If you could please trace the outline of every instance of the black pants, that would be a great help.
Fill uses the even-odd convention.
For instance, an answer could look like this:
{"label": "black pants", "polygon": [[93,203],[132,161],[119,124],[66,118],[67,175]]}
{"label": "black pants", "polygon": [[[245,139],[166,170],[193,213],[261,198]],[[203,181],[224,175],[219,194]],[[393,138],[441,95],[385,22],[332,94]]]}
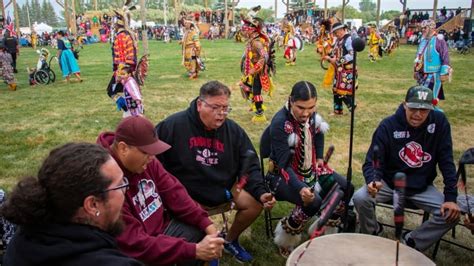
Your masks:
{"label": "black pants", "polygon": [[[314,216],[320,209],[323,200],[319,194],[315,193],[314,201],[306,206],[305,207],[298,190],[297,191],[292,187],[287,184],[284,179],[279,181],[278,187],[275,187],[277,182],[278,182],[279,176],[268,173],[266,177],[270,190],[275,191],[275,196],[276,200],[281,201],[285,201],[290,202],[297,205],[302,206],[303,212],[310,217]],[[343,191],[346,191],[346,187],[347,183],[346,179],[342,176],[335,172],[334,172],[333,176],[334,180],[338,183]],[[354,189],[351,183],[350,192],[350,196],[352,196]]]}
{"label": "black pants", "polygon": [[[255,96],[259,96],[261,95],[262,87],[259,74],[258,74],[254,76],[252,91],[255,100]],[[255,106],[257,110],[257,112],[260,111],[262,111],[262,108],[263,100],[261,101],[255,101]]]}
{"label": "black pants", "polygon": [[[201,231],[196,227],[183,223],[175,219],[172,219],[167,227],[164,232],[165,235],[174,237],[179,238],[184,238],[188,242],[193,243],[197,243],[201,241],[205,236],[205,232]],[[204,262],[196,260],[189,261],[181,262],[175,265],[182,266],[197,266],[204,265]]]}
{"label": "black pants", "polygon": [[15,72],[17,70],[16,67],[17,54],[16,52],[14,53],[10,53],[10,54],[12,58],[12,64],[11,64]]}
{"label": "black pants", "polygon": [[344,103],[350,111],[352,108],[352,97],[351,95],[341,96],[343,95],[334,94],[334,111],[342,111],[343,109],[343,103]]}

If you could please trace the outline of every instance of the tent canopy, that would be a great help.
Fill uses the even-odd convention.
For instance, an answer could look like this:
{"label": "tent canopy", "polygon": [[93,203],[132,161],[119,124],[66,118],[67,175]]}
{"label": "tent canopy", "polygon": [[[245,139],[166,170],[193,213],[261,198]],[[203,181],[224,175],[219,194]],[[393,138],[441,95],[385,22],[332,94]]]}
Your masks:
{"label": "tent canopy", "polygon": [[45,32],[51,33],[53,30],[54,29],[50,26],[44,23],[38,23],[40,24],[35,23],[33,26],[34,31],[38,34],[41,34]]}

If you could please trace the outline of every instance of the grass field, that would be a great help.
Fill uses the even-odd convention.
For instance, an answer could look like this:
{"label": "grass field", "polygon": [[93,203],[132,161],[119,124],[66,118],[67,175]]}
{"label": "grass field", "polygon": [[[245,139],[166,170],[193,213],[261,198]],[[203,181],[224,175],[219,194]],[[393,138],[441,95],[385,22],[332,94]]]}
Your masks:
{"label": "grass field", "polygon": [[[0,99],[2,114],[0,122],[0,187],[9,190],[22,176],[35,174],[42,160],[51,148],[69,141],[94,141],[99,132],[113,130],[121,118],[121,113],[116,111],[114,104],[107,96],[105,90],[111,75],[111,50],[109,44],[98,44],[86,47],[80,53],[80,65],[84,82],[67,84],[59,80],[53,85],[30,87],[25,67],[36,65],[37,55],[31,48],[22,48],[18,63],[19,90],[12,92],[8,91],[5,85],[0,88]],[[155,124],[169,115],[185,108],[198,94],[199,87],[206,81],[219,80],[230,86],[233,92],[232,102],[233,110],[229,118],[236,120],[247,132],[257,148],[260,134],[269,123],[255,124],[250,122],[252,114],[248,112],[248,105],[240,96],[237,84],[240,77],[239,61],[244,48],[243,44],[228,41],[202,42],[208,68],[198,80],[190,81],[185,76],[185,70],[180,64],[180,47],[177,43],[167,44],[150,41],[150,63],[149,76],[143,91],[145,102],[146,116]],[[404,98],[407,88],[413,85],[412,67],[415,51],[414,46],[403,46],[393,55],[375,63],[368,62],[366,50],[359,55],[359,89],[357,93],[358,106],[356,113],[353,162],[353,181],[357,189],[362,183],[361,167],[373,132],[383,118],[393,113]],[[314,46],[308,46],[298,56],[297,66],[285,68],[281,50],[277,52],[277,74],[274,80],[277,87],[273,98],[265,97],[268,118],[281,108],[295,82],[307,79],[318,86],[318,111],[329,122],[331,129],[326,136],[326,145],[334,144],[336,149],[330,165],[341,173],[346,173],[348,162],[350,116],[334,117],[328,115],[332,110],[332,95],[330,91],[319,87],[324,74],[314,51]],[[474,131],[474,96],[473,83],[474,55],[461,55],[451,52],[451,61],[454,71],[453,81],[445,86],[446,100],[440,104],[451,123],[456,161],[464,150],[474,145],[472,138]],[[275,246],[265,237],[263,216],[245,233],[240,242],[255,256],[254,265],[280,265],[285,262],[276,252]],[[442,244],[437,260],[439,265],[473,265],[474,255],[452,245]],[[461,242],[474,246],[473,237],[464,229],[457,232]],[[274,210],[275,215],[287,214],[288,206],[280,203]],[[234,265],[232,259],[226,257],[223,264]],[[391,219],[391,213],[383,213],[385,221]],[[387,228],[387,237],[393,237],[393,231]],[[52,67],[60,77],[57,63]],[[437,178],[438,185],[442,186],[441,178]]]}

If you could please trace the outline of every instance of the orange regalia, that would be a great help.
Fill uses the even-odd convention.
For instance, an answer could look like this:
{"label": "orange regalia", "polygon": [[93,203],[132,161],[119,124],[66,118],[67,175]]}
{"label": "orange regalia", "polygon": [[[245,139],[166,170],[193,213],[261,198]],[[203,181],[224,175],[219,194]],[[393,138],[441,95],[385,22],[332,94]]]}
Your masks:
{"label": "orange regalia", "polygon": [[[124,87],[123,82],[120,82],[117,77],[119,71],[123,72],[124,69],[128,72],[129,76],[139,82],[139,85],[143,85],[144,78],[146,74],[148,63],[147,55],[143,56],[141,60],[140,60],[142,67],[140,67],[141,75],[136,71],[138,68],[138,52],[136,34],[129,28],[129,24],[131,17],[130,11],[135,10],[137,6],[130,6],[131,1],[127,0],[122,8],[114,10],[113,24],[114,32],[114,36],[112,44],[113,74],[111,79],[107,88],[107,93],[117,105],[117,110],[123,110],[125,114],[128,110],[124,96]],[[119,65],[125,65],[128,67],[119,70]],[[137,75],[140,76],[140,80],[136,79]]]}
{"label": "orange regalia", "polygon": [[262,90],[266,92],[271,96],[274,86],[271,77],[275,72],[274,55],[274,42],[269,39],[262,31],[263,26],[263,22],[260,18],[248,18],[243,20],[244,24],[242,30],[244,34],[248,39],[241,63],[241,67],[242,77],[240,83],[241,92],[243,97],[251,102],[251,110],[255,112],[255,114],[251,121],[255,122],[266,121],[263,102]]}

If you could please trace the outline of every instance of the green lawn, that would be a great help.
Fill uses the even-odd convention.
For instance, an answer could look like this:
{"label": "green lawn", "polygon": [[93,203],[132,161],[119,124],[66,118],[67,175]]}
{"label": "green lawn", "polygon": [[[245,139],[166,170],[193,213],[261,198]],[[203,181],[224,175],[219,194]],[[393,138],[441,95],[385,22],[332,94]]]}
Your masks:
{"label": "green lawn", "polygon": [[[111,50],[109,44],[97,44],[92,46],[86,46],[80,53],[80,65],[85,82],[66,84],[59,80],[54,85],[29,87],[25,67],[36,65],[37,55],[31,48],[22,48],[19,59],[18,90],[14,92],[7,91],[6,84],[0,88],[0,99],[2,114],[0,122],[0,187],[9,190],[22,176],[35,174],[42,160],[51,148],[69,141],[94,141],[99,132],[114,129],[122,114],[116,111],[114,104],[107,96],[105,91],[111,74]],[[150,41],[150,68],[146,86],[142,88],[145,101],[146,116],[155,124],[169,115],[187,107],[189,102],[197,96],[199,88],[204,82],[216,79],[230,86],[233,91],[232,103],[233,110],[229,117],[237,121],[247,132],[257,148],[260,134],[269,123],[255,124],[250,122],[252,114],[248,112],[248,104],[241,98],[237,84],[240,77],[239,61],[244,48],[244,44],[227,41],[202,41],[208,70],[202,73],[200,79],[191,82],[184,76],[185,70],[181,65],[180,47],[176,42],[169,44]],[[403,46],[393,55],[375,63],[368,62],[366,50],[359,55],[359,89],[357,93],[357,102],[353,165],[353,181],[358,189],[362,184],[361,166],[373,132],[381,119],[393,113],[404,98],[407,88],[414,84],[412,77],[412,64],[416,48],[412,46]],[[445,86],[447,100],[440,103],[451,123],[456,161],[465,149],[474,145],[472,138],[474,130],[474,96],[473,83],[474,55],[461,55],[451,52],[451,60],[454,70],[453,82]],[[281,50],[277,52],[277,74],[275,78],[276,89],[273,98],[265,97],[268,118],[281,108],[295,82],[308,79],[319,87],[324,74],[321,68],[313,46],[306,46],[305,50],[298,54],[297,66],[285,68]],[[334,144],[336,149],[330,165],[341,173],[347,172],[350,116],[334,117],[328,116],[332,109],[332,93],[326,89],[318,89],[318,110],[332,127],[326,137],[326,145]],[[255,257],[254,265],[281,265],[284,261],[276,252],[275,246],[265,237],[263,216],[246,232],[240,241]],[[443,243],[436,263],[443,265],[460,264],[472,265],[474,254]],[[473,247],[473,237],[465,230],[458,230],[458,238]],[[273,212],[283,216],[289,208],[286,204],[279,204]],[[233,265],[232,259],[226,258],[223,263]],[[393,237],[393,231],[387,228],[387,237]],[[59,76],[60,71],[54,62],[53,68]],[[385,220],[390,220],[391,214],[385,213]]]}

